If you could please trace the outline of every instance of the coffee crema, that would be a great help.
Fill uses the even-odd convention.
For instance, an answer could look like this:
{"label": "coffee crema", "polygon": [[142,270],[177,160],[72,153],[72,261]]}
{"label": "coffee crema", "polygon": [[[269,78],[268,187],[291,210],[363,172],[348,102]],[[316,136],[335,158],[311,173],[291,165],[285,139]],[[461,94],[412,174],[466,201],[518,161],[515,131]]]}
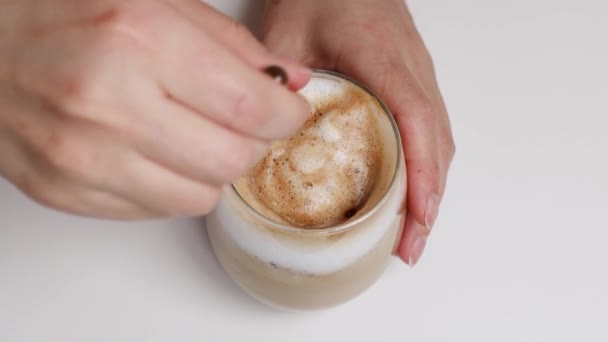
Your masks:
{"label": "coffee crema", "polygon": [[275,221],[304,228],[323,228],[336,225],[357,217],[372,208],[383,196],[389,185],[393,170],[386,165],[386,151],[379,120],[387,120],[381,106],[373,96],[350,82],[338,79],[313,78],[300,93],[310,102],[310,117],[295,136],[288,140],[273,142],[267,155],[244,177],[235,183],[235,187],[243,199],[258,212]]}

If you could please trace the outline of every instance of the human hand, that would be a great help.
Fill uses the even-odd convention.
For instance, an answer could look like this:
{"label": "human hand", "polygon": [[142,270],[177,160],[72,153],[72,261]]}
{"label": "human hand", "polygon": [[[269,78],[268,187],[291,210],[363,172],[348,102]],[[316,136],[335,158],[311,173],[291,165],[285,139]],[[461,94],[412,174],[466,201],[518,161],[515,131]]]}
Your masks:
{"label": "human hand", "polygon": [[307,82],[310,72],[300,65],[273,57],[244,28],[198,0],[145,1],[100,0],[96,1],[46,0],[3,1],[0,9],[0,173],[33,199],[50,207],[80,215],[114,219],[138,219],[180,215],[203,215],[213,208],[223,184],[230,183],[243,174],[264,154],[269,141],[293,135],[306,119],[308,113],[306,101],[259,71],[270,65],[281,65],[289,77],[289,88],[296,90]]}
{"label": "human hand", "polygon": [[436,219],[440,202],[445,189],[448,170],[455,151],[448,115],[436,82],[433,64],[403,0],[301,0],[297,1],[268,1],[262,33],[262,40],[268,48],[279,55],[297,60],[310,67],[334,70],[353,77],[370,87],[386,104],[393,114],[401,131],[408,176],[407,216],[404,231],[398,253],[403,260],[412,266],[419,260],[425,246],[427,238]]}

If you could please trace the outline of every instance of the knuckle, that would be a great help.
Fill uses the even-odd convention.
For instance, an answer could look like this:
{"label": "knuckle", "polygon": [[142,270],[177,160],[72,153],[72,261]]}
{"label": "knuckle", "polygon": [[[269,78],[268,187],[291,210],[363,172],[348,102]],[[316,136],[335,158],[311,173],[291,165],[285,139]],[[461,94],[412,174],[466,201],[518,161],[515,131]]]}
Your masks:
{"label": "knuckle", "polygon": [[428,166],[426,168],[426,174],[428,179],[432,181],[432,183],[438,183],[438,180],[441,173],[440,174],[441,167],[439,159],[438,158],[428,162]]}
{"label": "knuckle", "polygon": [[433,74],[434,74],[435,66],[435,62],[433,58],[427,49],[423,47],[420,51],[420,55],[418,58],[423,68]]}
{"label": "knuckle", "polygon": [[421,116],[425,117],[429,117],[433,115],[435,111],[434,106],[431,100],[425,95],[420,94],[415,96],[412,100],[411,107],[414,112]]}
{"label": "knuckle", "polygon": [[238,178],[238,176],[242,173],[244,168],[244,164],[243,159],[240,158],[241,153],[233,152],[232,153],[228,153],[224,156],[222,158],[220,162],[220,167],[218,168],[218,172],[220,180],[224,182],[230,182]]}
{"label": "knuckle", "polygon": [[[98,107],[109,100],[109,98],[115,90],[108,89],[108,84],[107,80],[115,74],[110,65],[111,63],[110,58],[100,57],[94,63],[85,62],[82,64],[56,74],[53,80],[55,85],[53,90],[48,94],[47,99],[51,105],[59,114],[71,117],[85,117],[93,115]],[[101,57],[105,53],[100,52]]]}
{"label": "knuckle", "polygon": [[16,72],[15,81],[16,86],[24,91],[36,96],[46,105],[57,114],[62,115],[79,117],[91,109],[92,103],[97,103],[103,92],[101,85],[95,74],[95,70],[91,70],[91,67],[99,67],[94,63],[83,68],[82,63],[79,56],[75,56],[74,62],[69,65],[65,64],[56,64],[54,61],[42,70],[36,70],[36,66],[25,65],[21,65]]}
{"label": "knuckle", "polygon": [[441,156],[448,164],[452,161],[455,155],[456,151],[456,147],[455,143],[450,127],[448,126],[443,130],[443,134],[440,135],[439,140],[439,145]]}
{"label": "knuckle", "polygon": [[115,5],[96,18],[94,24],[96,29],[93,34],[91,44],[92,48],[95,52],[102,53],[105,57],[110,56],[123,59],[125,55],[129,56],[132,52],[148,48],[152,43],[151,39],[156,39],[156,35],[152,28],[153,23],[150,18],[154,17],[155,13],[149,13],[150,9],[142,6],[137,6],[137,2],[126,2]]}
{"label": "knuckle", "polygon": [[56,92],[51,98],[51,103],[55,106],[59,113],[72,117],[82,117],[93,111],[95,106],[101,102],[103,91],[99,83],[93,75],[88,75],[84,74],[64,75],[62,81],[58,84],[58,88]]}
{"label": "knuckle", "polygon": [[211,212],[219,199],[221,192],[220,188],[213,187],[209,187],[205,185],[200,185],[203,187],[197,191],[191,193],[189,198],[192,198],[192,200],[180,201],[180,205],[171,207],[173,205],[165,205],[159,212],[164,216],[192,216],[205,215]]}
{"label": "knuckle", "polygon": [[111,33],[109,37],[120,37],[128,32],[132,32],[133,29],[137,30],[141,29],[142,19],[146,17],[142,11],[145,9],[142,5],[142,1],[126,1],[124,2],[117,2],[108,7],[107,9],[93,19],[93,24],[100,32]]}
{"label": "knuckle", "polygon": [[218,174],[222,182],[233,182],[247,172],[257,159],[257,154],[254,150],[253,143],[249,144],[243,141],[238,143],[236,143],[224,153],[223,152],[220,159],[219,159]]}
{"label": "knuckle", "polygon": [[44,143],[42,150],[43,155],[47,163],[54,170],[71,178],[82,180],[90,178],[87,170],[91,170],[89,158],[83,153],[81,144],[68,134],[61,132],[53,131],[49,136]]}
{"label": "knuckle", "polygon": [[201,206],[193,214],[200,214],[205,215],[210,213],[214,208],[220,197],[221,191],[217,188],[210,188],[209,190],[205,191],[202,202]]}
{"label": "knuckle", "polygon": [[259,129],[266,126],[270,122],[271,118],[270,110],[261,97],[257,93],[250,90],[243,90],[236,97],[231,111],[229,115],[229,123],[234,126],[233,128],[242,132],[254,132]]}
{"label": "knuckle", "polygon": [[59,169],[63,169],[65,165],[69,164],[68,150],[65,135],[61,132],[56,131],[58,130],[54,130],[49,133],[47,138],[43,143],[42,149],[42,153],[48,163],[55,168]]}
{"label": "knuckle", "polygon": [[50,71],[51,81],[54,85],[48,97],[49,102],[56,107],[61,114],[81,117],[93,114],[95,108],[104,103],[117,100],[111,95],[115,95],[119,88],[126,85],[120,81],[125,79],[127,72],[126,67],[132,59],[138,56],[137,52],[142,45],[138,42],[142,32],[143,23],[131,5],[115,4],[93,20],[94,29],[91,33],[85,47],[75,52],[73,63],[59,65],[56,71]]}
{"label": "knuckle", "polygon": [[454,141],[453,138],[451,138],[445,143],[444,147],[445,149],[449,160],[451,160],[454,158],[456,151],[456,146]]}
{"label": "knuckle", "polygon": [[62,36],[58,35],[72,26],[62,27],[35,38],[36,48],[41,50],[36,54],[21,53],[16,56],[11,77],[18,88],[39,97],[60,114],[65,114],[82,116],[92,104],[103,98],[107,99],[117,90],[109,89],[107,81],[122,78],[117,66],[125,67],[125,57],[129,58],[144,45],[136,42],[149,35],[142,34],[143,27],[150,26],[146,21],[147,16],[134,6],[142,1],[128,1],[126,2],[116,2],[108,7],[98,15],[77,24],[82,26],[86,25],[86,30],[81,30],[82,34],[75,36],[70,34]]}
{"label": "knuckle", "polygon": [[386,15],[385,11],[380,8],[371,8],[366,11],[365,15],[360,18],[360,23],[357,25],[353,25],[353,27],[358,27],[362,32],[360,33],[367,35],[371,32],[380,41],[384,41],[391,40],[395,35],[395,33],[392,25],[378,25],[379,22],[384,22],[386,19]]}

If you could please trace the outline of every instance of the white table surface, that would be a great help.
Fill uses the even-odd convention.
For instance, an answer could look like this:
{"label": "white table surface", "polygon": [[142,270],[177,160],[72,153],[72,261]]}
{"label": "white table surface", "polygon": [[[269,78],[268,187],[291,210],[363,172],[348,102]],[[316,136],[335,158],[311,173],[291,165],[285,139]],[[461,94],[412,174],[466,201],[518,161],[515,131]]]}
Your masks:
{"label": "white table surface", "polygon": [[[435,57],[440,80],[451,115],[458,148],[444,205],[422,261],[412,270],[395,260],[377,284],[362,296],[342,307],[317,313],[289,314],[268,309],[243,294],[222,272],[210,251],[201,220],[174,220],[152,223],[122,224],[76,218],[49,211],[30,202],[5,182],[0,182],[0,342],[45,341],[484,341],[608,341],[608,68],[608,3],[601,0],[523,0],[501,1],[475,0],[415,0],[410,2],[421,31]],[[253,2],[216,0],[216,4],[235,15],[242,15]]]}

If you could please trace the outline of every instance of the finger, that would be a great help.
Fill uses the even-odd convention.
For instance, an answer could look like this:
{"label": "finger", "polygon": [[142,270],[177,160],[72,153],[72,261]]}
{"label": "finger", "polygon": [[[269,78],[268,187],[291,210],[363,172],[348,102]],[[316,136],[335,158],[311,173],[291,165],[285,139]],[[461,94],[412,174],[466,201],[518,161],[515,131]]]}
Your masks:
{"label": "finger", "polygon": [[[143,121],[126,135],[117,134],[113,131],[105,127],[100,128],[88,122],[37,122],[37,126],[32,125],[28,132],[33,150],[42,157],[32,158],[36,170],[44,170],[44,175],[51,175],[67,184],[109,194],[145,209],[148,217],[185,216],[203,215],[209,212],[217,200],[220,188],[190,179],[147,158],[132,147],[127,141],[142,129],[153,139],[159,140],[163,143],[171,142],[172,135],[166,140],[158,138],[164,136],[162,130],[146,130],[148,121]],[[54,203],[66,203],[65,207],[74,203],[62,201],[62,198],[52,198]],[[37,132],[34,128],[46,127],[47,134],[38,129],[37,139],[30,135]],[[184,151],[187,145],[176,145]],[[99,193],[95,198],[104,199]]]}
{"label": "finger", "polygon": [[[152,79],[148,77],[148,66],[145,62],[143,65],[130,65],[127,69],[119,65],[118,72],[107,73],[115,77],[104,77],[96,89],[102,85],[114,90],[107,101],[98,101],[91,104],[81,99],[69,106],[74,114],[69,116],[79,119],[83,116],[94,125],[99,125],[108,130],[107,134],[121,137],[131,144],[140,148],[140,152],[159,163],[186,177],[197,181],[221,184],[231,182],[244,173],[265,151],[266,143],[238,134],[208,120],[199,113],[166,98]],[[83,131],[76,126],[71,132],[79,138],[73,138],[74,145],[78,145],[77,141],[91,141],[92,146],[104,144],[107,149],[110,144],[102,134],[95,141],[91,138],[93,131],[83,135]],[[44,116],[38,116],[37,122],[48,121],[41,130],[40,134],[31,134],[31,140],[35,141],[48,134],[53,123]],[[39,145],[42,150],[49,146],[42,140]],[[35,108],[32,113],[49,109],[47,108]],[[69,120],[64,120],[63,127]]]}
{"label": "finger", "polygon": [[408,210],[400,254],[405,261],[412,266],[417,263],[424,249],[428,235],[435,222],[438,213],[442,190],[441,186],[446,183],[442,180],[445,175],[437,141],[437,129],[433,122],[433,113],[429,111],[429,107],[425,100],[416,99],[405,100],[408,106],[395,113],[396,119],[402,133],[408,178],[408,192],[407,196]]}
{"label": "finger", "polygon": [[[400,130],[406,163],[408,188],[407,199],[408,212],[400,250],[400,254],[406,262],[416,263],[422,252],[428,236],[437,216],[441,193],[442,179],[445,175],[439,144],[439,132],[437,122],[437,114],[431,102],[420,88],[416,79],[405,69],[389,73],[380,73],[382,77],[369,78],[359,72],[352,72],[353,76],[362,80],[383,99],[394,116]],[[347,70],[358,70],[349,65],[346,65]]]}
{"label": "finger", "polygon": [[37,158],[32,151],[19,141],[19,138],[5,131],[0,133],[0,156],[0,170],[3,176],[34,201],[47,207],[75,215],[107,219],[131,220],[158,217],[157,213],[111,193],[88,188],[63,177],[59,177],[55,172]]}
{"label": "finger", "polygon": [[428,237],[430,233],[426,227],[417,222],[414,216],[408,214],[406,217],[404,229],[401,241],[398,250],[399,257],[406,263],[412,267],[416,265],[420,259],[425,249]]}
{"label": "finger", "polygon": [[149,159],[169,169],[185,178],[191,179],[196,182],[218,185],[231,183],[243,175],[266,153],[268,144],[261,140],[255,139],[236,133],[208,120],[187,108],[175,102],[157,96],[152,100],[147,102],[141,101],[138,108],[131,111],[137,124],[123,129],[128,129],[132,138],[131,142],[140,153]]}
{"label": "finger", "polygon": [[387,75],[385,80],[381,78],[371,79],[368,83],[372,90],[381,93],[381,96],[394,116],[400,130],[408,177],[408,215],[413,216],[419,224],[430,229],[435,221],[440,193],[441,176],[444,174],[438,142],[439,138],[439,132],[437,128],[437,115],[431,103],[417,85],[416,80],[405,70]]}
{"label": "finger", "polygon": [[[433,198],[431,204],[427,205],[427,210],[436,210],[431,216],[436,219],[438,208],[445,192],[447,181],[448,173],[455,151],[448,115],[439,90],[435,87],[431,91],[430,97],[435,109],[437,117],[437,123],[439,158],[439,176],[438,195],[432,194]],[[420,259],[424,251],[431,227],[435,224],[433,220],[429,225],[426,211],[425,213],[425,226],[421,225],[413,216],[409,217],[404,227],[404,234],[400,245],[399,256],[412,267],[416,265]]]}
{"label": "finger", "polygon": [[125,220],[129,221],[158,218],[163,217],[161,212],[152,210],[134,202],[112,193],[79,186],[64,179],[56,178],[51,178],[46,175],[34,175],[27,178],[21,178],[18,186],[34,200],[39,203],[47,207],[67,213],[79,216],[113,220]]}
{"label": "finger", "polygon": [[199,216],[208,214],[213,208],[219,197],[220,189],[211,185],[200,183],[184,177],[140,155],[140,158],[130,158],[119,166],[120,170],[119,176],[111,181],[111,188],[117,193],[144,207],[149,208],[166,216]]}
{"label": "finger", "polygon": [[184,15],[188,17],[202,30],[207,32],[219,42],[223,42],[230,50],[246,62],[254,66],[258,69],[262,69],[270,65],[278,65],[286,70],[288,77],[288,87],[292,90],[296,90],[304,86],[310,78],[311,74],[310,70],[302,65],[290,59],[276,57],[269,53],[243,24],[221,13],[211,6],[198,0],[189,0],[185,1],[179,1],[174,4],[179,11]]}
{"label": "finger", "polygon": [[157,60],[159,82],[170,97],[223,126],[240,133],[258,138],[270,140],[286,138],[292,136],[308,117],[308,104],[302,97],[288,90],[260,71],[245,63],[237,56],[218,43],[205,32],[179,18],[175,18],[170,29],[157,31],[162,49]]}
{"label": "finger", "polygon": [[442,198],[445,191],[448,176],[448,172],[451,166],[456,150],[455,144],[450,121],[445,103],[436,83],[432,93],[433,93],[432,97],[436,100],[433,100],[437,107],[436,111],[439,115],[440,119],[438,124],[439,136],[439,144],[441,166],[441,170],[439,192]]}
{"label": "finger", "polygon": [[440,153],[441,171],[439,189],[440,196],[442,197],[446,186],[448,172],[455,153],[455,146],[450,121],[445,103],[437,82],[435,75],[434,69],[431,64],[430,66],[424,66],[420,69],[412,70],[417,74],[417,78],[427,97],[432,105],[437,117],[436,123],[438,132],[438,145]]}
{"label": "finger", "polygon": [[[455,147],[449,118],[445,104],[437,83],[432,65],[425,65],[414,70],[417,74],[417,78],[431,104],[436,116],[437,143],[439,152],[439,179],[437,203],[433,208],[437,208],[446,188],[448,173],[455,151]],[[426,245],[426,241],[430,232],[412,217],[406,221],[405,232],[400,245],[399,254],[403,260],[411,266],[414,266],[419,260],[423,252]]]}

